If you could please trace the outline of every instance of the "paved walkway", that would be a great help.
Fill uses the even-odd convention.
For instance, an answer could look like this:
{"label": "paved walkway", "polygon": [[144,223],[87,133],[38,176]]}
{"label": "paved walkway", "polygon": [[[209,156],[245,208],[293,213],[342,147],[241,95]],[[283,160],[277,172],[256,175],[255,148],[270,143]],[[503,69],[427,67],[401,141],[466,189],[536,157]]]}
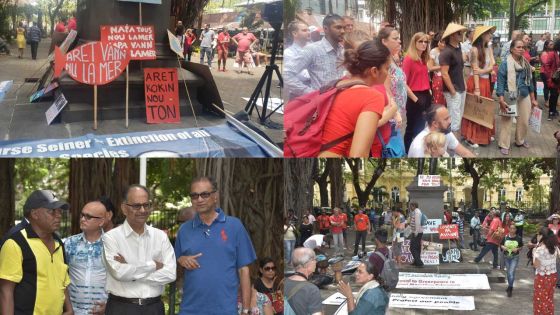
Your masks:
{"label": "paved walkway", "polygon": [[[517,315],[527,315],[532,314],[532,305],[534,272],[531,266],[527,266],[526,250],[525,246],[521,253],[520,261],[517,269],[512,298],[508,298],[505,291],[507,287],[504,270],[494,270],[488,275],[490,284],[491,290],[428,290],[394,289],[395,293],[421,294],[426,295],[474,296],[475,302],[475,311],[428,310],[412,309],[397,309],[389,308],[387,314],[392,315],[407,315],[420,314],[424,315],[473,314],[496,315],[500,314]],[[473,269],[477,267],[491,267],[492,253],[488,253],[479,266],[467,263],[479,254],[469,249],[461,250],[464,259],[462,263],[454,263],[451,267],[455,269],[452,273],[473,273]],[[348,235],[348,243],[349,247],[345,252],[346,261],[350,260],[353,250],[354,234],[352,230]],[[337,291],[336,286],[331,285],[321,291],[321,295],[324,300]],[[556,289],[554,298],[557,315],[560,311],[560,289]],[[366,251],[374,250],[375,246],[372,240],[372,233],[367,238]],[[406,265],[407,272],[427,272],[420,268],[413,268]],[[354,281],[354,276],[344,276],[345,281]],[[524,235],[524,242],[529,242],[532,235]],[[465,244],[471,241],[470,235],[465,235]],[[333,253],[334,249],[325,249],[329,255]],[[353,285],[353,291],[358,292],[359,286]],[[334,313],[327,311],[325,315],[331,315]],[[468,233],[468,226],[464,229]]]}
{"label": "paved walkway", "polygon": [[[24,59],[17,59],[17,48],[12,46],[12,56],[0,55],[0,81],[13,80],[15,84],[0,103],[0,140],[32,139],[49,138],[65,138],[81,136],[88,133],[101,134],[107,134],[166,129],[189,128],[195,127],[192,117],[183,117],[181,124],[163,124],[151,125],[146,123],[144,119],[131,119],[128,130],[125,126],[124,119],[100,121],[98,128],[95,132],[92,128],[93,122],[81,122],[47,125],[44,113],[50,104],[46,103],[28,104],[29,97],[36,89],[36,83],[24,83],[25,78],[40,78],[47,66],[47,55],[50,43],[50,39],[44,39],[39,46],[38,59],[33,61],[30,56],[30,49],[26,48]],[[233,59],[228,60],[229,71],[225,73],[217,71],[217,61],[215,57],[212,73],[224,104],[224,108],[230,113],[234,114],[244,109],[247,102],[244,98],[250,97],[264,71],[265,67],[255,68],[253,75],[245,74],[238,74],[233,71]],[[282,131],[268,128],[258,123],[257,114],[253,112],[251,119],[265,133],[276,143],[282,142]],[[222,123],[223,119],[207,116],[198,117],[200,125],[213,125]],[[278,80],[274,77],[271,87],[271,97],[280,98],[281,91],[278,87]],[[270,119],[277,123],[282,123],[283,116],[275,113]],[[199,55],[193,55],[193,61],[198,62]]]}

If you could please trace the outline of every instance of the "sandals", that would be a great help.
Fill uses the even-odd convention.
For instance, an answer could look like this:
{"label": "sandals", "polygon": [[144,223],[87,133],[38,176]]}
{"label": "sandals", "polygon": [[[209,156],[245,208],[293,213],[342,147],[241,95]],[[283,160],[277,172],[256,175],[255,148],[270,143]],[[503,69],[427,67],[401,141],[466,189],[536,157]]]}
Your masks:
{"label": "sandals", "polygon": [[509,155],[509,149],[503,148],[499,147],[501,148],[499,148],[502,155]]}
{"label": "sandals", "polygon": [[523,144],[519,145],[516,143],[515,144],[516,147],[523,147],[529,149],[530,147],[530,145],[525,141]]}

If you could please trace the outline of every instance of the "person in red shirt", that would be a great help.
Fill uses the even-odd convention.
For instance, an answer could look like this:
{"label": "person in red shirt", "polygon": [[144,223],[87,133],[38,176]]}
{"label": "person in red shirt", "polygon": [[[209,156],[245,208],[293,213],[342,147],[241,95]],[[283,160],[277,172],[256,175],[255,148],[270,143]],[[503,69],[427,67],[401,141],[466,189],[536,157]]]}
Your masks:
{"label": "person in red shirt", "polygon": [[236,63],[237,63],[241,66],[243,61],[245,67],[248,69],[248,73],[252,74],[249,69],[249,65],[252,65],[253,63],[251,55],[251,50],[253,46],[258,40],[253,34],[249,32],[247,27],[243,27],[242,32],[232,37],[233,42],[237,45]]}
{"label": "person in red shirt", "polygon": [[77,20],[75,16],[75,13],[73,13],[68,21],[67,26],[68,31],[74,30],[77,31]]}
{"label": "person in red shirt", "polygon": [[191,62],[192,50],[192,45],[195,40],[196,42],[196,38],[197,38],[192,29],[188,28],[184,36],[185,37],[184,42],[184,56],[186,56],[187,61]]}
{"label": "person in red shirt", "polygon": [[[223,26],[223,31],[219,33],[217,40],[218,42],[217,46],[218,62],[218,71],[226,72],[226,63],[228,55],[229,49],[229,45],[231,38],[230,34],[229,34],[227,26]],[[223,68],[221,71],[220,68],[221,62],[223,59]]]}
{"label": "person in red shirt", "polygon": [[[330,228],[330,216],[326,214],[326,210],[322,209],[321,213],[322,214],[317,217],[317,221],[319,222],[319,230],[320,234],[325,235],[325,236],[329,234]],[[330,240],[328,240],[328,245],[330,249]]]}
{"label": "person in red shirt", "polygon": [[330,225],[331,233],[333,237],[335,249],[335,255],[342,253],[344,253],[343,248],[344,241],[343,236],[344,217],[340,214],[340,208],[336,207],[333,210],[333,214],[330,218]]}
{"label": "person in red shirt", "polygon": [[54,29],[55,32],[64,33],[67,31],[66,25],[66,18],[61,18],[57,24],[56,25]]}
{"label": "person in red shirt", "polygon": [[503,230],[502,225],[500,218],[499,210],[495,210],[492,216],[492,220],[490,224],[488,233],[486,237],[486,244],[477,257],[473,260],[468,262],[473,263],[479,263],[486,254],[490,251],[492,251],[493,257],[493,268],[496,269],[498,268],[498,249],[501,243],[502,239],[505,234],[502,234],[502,237],[500,238],[495,237],[494,233],[499,229]]}
{"label": "person in red shirt", "polygon": [[452,214],[448,208],[448,206],[446,205],[444,205],[444,224],[452,224]]}
{"label": "person in red shirt", "polygon": [[385,96],[376,89],[370,88],[375,85],[383,84],[387,75],[390,63],[390,52],[380,41],[365,41],[356,49],[346,49],[343,64],[350,75],[336,84],[339,88],[347,85],[356,84],[338,93],[326,118],[321,142],[322,148],[319,157],[369,157],[376,134],[379,121],[383,115],[385,103]]}
{"label": "person in red shirt", "polygon": [[356,238],[354,246],[354,256],[358,254],[358,247],[361,240],[362,246],[362,252],[364,253],[366,252],[365,248],[365,244],[366,238],[369,233],[370,227],[370,222],[368,216],[364,214],[363,209],[360,209],[354,219],[356,235]]}
{"label": "person in red shirt", "polygon": [[406,55],[404,59],[402,68],[405,75],[408,87],[410,88],[407,93],[408,97],[406,105],[406,109],[407,123],[404,138],[405,148],[407,153],[414,138],[426,127],[425,112],[430,107],[432,96],[431,97],[429,74],[427,64],[430,58],[428,49],[429,39],[427,34],[420,32],[413,35]]}

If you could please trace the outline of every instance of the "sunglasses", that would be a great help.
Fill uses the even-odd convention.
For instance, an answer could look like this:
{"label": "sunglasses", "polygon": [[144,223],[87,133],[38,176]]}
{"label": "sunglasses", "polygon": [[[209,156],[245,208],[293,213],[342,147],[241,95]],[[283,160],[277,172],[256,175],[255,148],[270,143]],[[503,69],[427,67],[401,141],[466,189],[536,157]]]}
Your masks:
{"label": "sunglasses", "polygon": [[276,267],[274,266],[269,266],[262,268],[266,271],[275,271],[276,269]]}
{"label": "sunglasses", "polygon": [[198,200],[200,196],[201,197],[204,199],[208,199],[211,195],[211,194],[216,192],[215,190],[210,192],[194,193],[190,193],[189,196],[194,200]]}
{"label": "sunglasses", "polygon": [[85,218],[87,222],[88,221],[92,219],[101,219],[102,217],[93,216],[88,214],[82,213],[81,214],[81,218]]}
{"label": "sunglasses", "polygon": [[130,207],[134,210],[137,211],[143,208],[147,210],[148,210],[152,208],[152,203],[150,202],[142,204],[125,204]]}

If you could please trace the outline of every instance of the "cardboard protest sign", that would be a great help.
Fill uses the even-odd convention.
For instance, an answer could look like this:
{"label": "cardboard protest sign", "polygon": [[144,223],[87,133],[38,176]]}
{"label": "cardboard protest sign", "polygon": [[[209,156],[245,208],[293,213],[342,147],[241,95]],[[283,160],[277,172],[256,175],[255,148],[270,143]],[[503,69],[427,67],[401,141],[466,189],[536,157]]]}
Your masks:
{"label": "cardboard protest sign", "polygon": [[479,102],[474,94],[467,93],[466,96],[464,111],[463,117],[485,127],[490,129],[493,128],[495,115],[497,106],[496,107],[496,103],[493,99],[481,97]]}
{"label": "cardboard protest sign", "polygon": [[418,186],[421,187],[440,187],[441,185],[441,179],[439,175],[418,175]]}
{"label": "cardboard protest sign", "polygon": [[144,73],[147,123],[176,123],[180,122],[179,102],[178,77],[178,73],[176,68],[145,68]]}
{"label": "cardboard protest sign", "polygon": [[458,263],[461,262],[461,253],[460,249],[456,248],[448,248],[445,253],[442,257],[442,261],[446,263],[450,263],[454,262]]}
{"label": "cardboard protest sign", "polygon": [[423,233],[426,234],[437,234],[439,225],[441,225],[442,221],[441,219],[429,219],[427,220],[427,224],[424,228]]}
{"label": "cardboard protest sign", "polygon": [[422,241],[422,251],[436,251],[440,254],[442,254],[443,246],[443,244],[439,243],[426,241]]}
{"label": "cardboard protest sign", "polygon": [[65,55],[62,52],[59,47],[55,47],[55,77],[59,77],[65,68],[68,74],[75,80],[82,83],[90,85],[104,85],[116,79],[125,69],[129,61],[129,56],[126,50],[117,47],[109,43],[95,42],[91,42],[76,48]]}
{"label": "cardboard protest sign", "polygon": [[128,51],[131,60],[151,60],[156,59],[155,41],[154,34],[154,26],[150,25],[104,25],[100,27],[101,42],[114,44],[121,49]]}
{"label": "cardboard protest sign", "polygon": [[542,121],[542,112],[543,112],[540,108],[536,107],[533,107],[531,115],[529,121],[529,125],[533,131],[534,130],[536,133],[540,133],[541,129]]}
{"label": "cardboard protest sign", "polygon": [[[439,254],[438,250],[435,246],[433,250],[422,250],[420,258],[425,265],[439,265]],[[410,251],[410,240],[404,240],[402,247],[402,253],[401,255],[404,263],[413,263],[413,257]]]}
{"label": "cardboard protest sign", "polygon": [[446,225],[441,225],[438,227],[439,237],[441,239],[459,239],[458,226],[457,224],[448,224]]}
{"label": "cardboard protest sign", "polygon": [[183,46],[181,42],[179,40],[173,33],[168,30],[167,29],[168,34],[170,49],[176,53],[179,57],[184,58],[183,51]]}

